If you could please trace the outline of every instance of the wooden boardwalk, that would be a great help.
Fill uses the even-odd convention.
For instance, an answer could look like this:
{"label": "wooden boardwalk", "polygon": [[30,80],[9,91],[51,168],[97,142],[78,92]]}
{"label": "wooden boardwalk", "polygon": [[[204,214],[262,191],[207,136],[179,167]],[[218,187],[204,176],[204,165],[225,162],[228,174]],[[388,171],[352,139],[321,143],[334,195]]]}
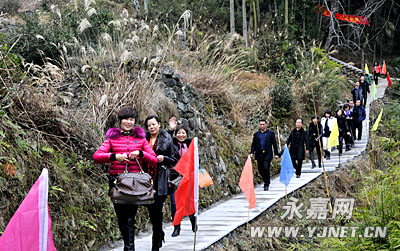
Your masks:
{"label": "wooden boardwalk", "polygon": [[[240,226],[255,218],[265,211],[285,196],[285,190],[284,185],[279,182],[279,176],[272,179],[269,191],[263,191],[263,185],[257,185],[255,189],[256,198],[257,202],[256,207],[248,212],[248,203],[243,194],[236,195],[228,200],[217,204],[200,213],[198,219],[198,226],[196,250],[204,250],[223,238]],[[194,234],[191,230],[191,225],[189,220],[186,216],[182,222],[181,236],[172,238],[171,235],[173,229],[172,225],[164,223],[165,241],[161,250],[176,251],[193,250],[193,246]],[[340,157],[340,163],[343,164],[362,153],[366,148],[369,135],[369,105],[371,101],[371,95],[369,95],[367,109],[366,107],[367,118],[364,122],[363,127],[363,135],[361,141],[356,141],[355,147],[350,152],[343,152],[343,156]],[[306,185],[318,177],[322,174],[322,168],[311,169],[311,163],[304,163],[301,178],[297,178],[293,177],[288,188],[288,194]],[[151,233],[141,233],[136,239],[135,244],[136,250],[142,251],[147,250],[151,250]],[[331,155],[331,160],[324,162],[326,171],[333,171],[339,166],[339,160],[338,151],[334,150]],[[387,84],[386,79],[381,79],[377,88],[376,98],[382,98],[384,94]],[[103,248],[102,250],[119,251],[123,251],[123,242],[114,243],[114,247]]]}

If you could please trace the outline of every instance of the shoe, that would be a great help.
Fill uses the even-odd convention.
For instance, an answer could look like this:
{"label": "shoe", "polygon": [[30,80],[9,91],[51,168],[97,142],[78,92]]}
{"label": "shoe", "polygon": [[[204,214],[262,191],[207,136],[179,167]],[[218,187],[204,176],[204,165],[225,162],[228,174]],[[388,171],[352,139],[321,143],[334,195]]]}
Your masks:
{"label": "shoe", "polygon": [[162,246],[163,241],[165,244],[165,238],[164,240],[165,235],[164,231],[161,231],[160,236],[159,244],[159,248],[163,247]]}
{"label": "shoe", "polygon": [[173,237],[179,236],[180,235],[180,231],[181,229],[180,225],[176,225],[175,227],[174,225],[174,230],[172,234],[170,235]]}
{"label": "shoe", "polygon": [[296,175],[296,178],[300,178],[300,175]]}
{"label": "shoe", "polygon": [[346,152],[351,150],[350,147],[350,145],[346,145],[346,149],[345,150]]}
{"label": "shoe", "polygon": [[264,191],[269,191],[269,186],[264,186]]}
{"label": "shoe", "polygon": [[312,169],[314,169],[316,167],[315,162],[312,162],[311,170]]}
{"label": "shoe", "polygon": [[339,153],[339,156],[342,156],[342,153]]}

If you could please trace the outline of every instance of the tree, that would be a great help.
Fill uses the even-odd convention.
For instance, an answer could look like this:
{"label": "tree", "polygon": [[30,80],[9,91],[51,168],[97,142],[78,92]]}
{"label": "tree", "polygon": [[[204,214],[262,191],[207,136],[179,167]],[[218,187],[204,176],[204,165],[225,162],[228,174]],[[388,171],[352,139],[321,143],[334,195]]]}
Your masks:
{"label": "tree", "polygon": [[231,34],[234,34],[235,32],[235,25],[234,10],[234,0],[230,0],[230,30]]}
{"label": "tree", "polygon": [[245,40],[246,48],[248,45],[247,31],[247,27],[246,10],[246,0],[242,0],[242,8],[243,24],[243,36]]}

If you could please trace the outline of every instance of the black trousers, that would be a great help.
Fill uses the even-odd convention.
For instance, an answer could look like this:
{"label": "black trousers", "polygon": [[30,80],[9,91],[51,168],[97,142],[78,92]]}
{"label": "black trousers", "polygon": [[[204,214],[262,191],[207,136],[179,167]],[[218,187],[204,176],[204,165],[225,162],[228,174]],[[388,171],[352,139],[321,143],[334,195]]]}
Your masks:
{"label": "black trousers", "polygon": [[271,159],[266,159],[265,157],[257,160],[258,166],[257,164],[258,170],[259,172],[262,177],[264,182],[264,186],[269,186],[270,182],[270,167]]}
{"label": "black trousers", "polygon": [[320,147],[319,143],[318,141],[314,141],[314,142],[311,147],[310,150],[310,159],[312,163],[313,166],[315,166],[314,155],[314,148],[316,149],[318,162],[319,164],[320,167],[321,165],[321,148],[322,146],[323,149],[322,141],[319,142],[321,142],[321,147]]}
{"label": "black trousers", "polygon": [[[362,130],[363,126],[362,125],[362,121],[360,122],[355,123],[355,129],[357,129],[357,139],[360,140],[361,140],[362,136]],[[356,137],[355,133],[354,136],[355,137]]]}
{"label": "black trousers", "polygon": [[292,162],[295,170],[296,170],[296,175],[301,175],[301,171],[302,165],[303,160],[297,160],[292,158]]}
{"label": "black trousers", "polygon": [[367,103],[367,97],[368,93],[366,91],[363,95],[363,100],[364,98],[363,105],[365,107]]}
{"label": "black trousers", "polygon": [[[124,242],[124,250],[134,250],[134,242],[135,218],[137,213],[138,205],[134,205],[118,204],[114,203],[114,209],[116,213],[118,221],[118,225],[122,235]],[[164,233],[162,230],[163,213],[162,212],[163,205],[167,196],[159,196],[156,192],[155,197],[155,202],[152,204],[147,206],[150,218],[153,228],[152,245],[158,247],[161,238],[163,240]],[[109,189],[111,189],[113,185],[116,175],[110,175],[109,180]]]}

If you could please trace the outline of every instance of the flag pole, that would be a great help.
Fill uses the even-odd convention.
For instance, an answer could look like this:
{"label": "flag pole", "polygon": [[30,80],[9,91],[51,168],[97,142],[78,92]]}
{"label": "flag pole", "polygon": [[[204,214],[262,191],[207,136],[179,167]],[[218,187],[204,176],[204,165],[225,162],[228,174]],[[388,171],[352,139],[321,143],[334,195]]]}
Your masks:
{"label": "flag pole", "polygon": [[249,219],[250,205],[249,203],[248,214],[248,218],[246,228],[246,232],[248,232]]}
{"label": "flag pole", "polygon": [[[326,172],[324,164],[324,160],[322,152],[323,152],[323,148],[322,148],[320,135],[319,130],[319,126],[317,122],[318,143],[320,148],[321,159],[324,176],[324,179],[327,193],[327,197],[330,198],[330,196],[328,184]],[[313,101],[314,113],[315,117],[317,117],[317,115],[315,103],[315,99],[313,90],[313,86],[311,84],[312,92],[312,97]],[[333,209],[331,203],[329,202],[328,204],[330,212],[331,214],[333,211]]]}
{"label": "flag pole", "polygon": [[285,184],[285,191],[286,201],[288,199],[287,196],[287,186]]}
{"label": "flag pole", "polygon": [[280,138],[280,134],[278,124],[277,127],[278,139],[279,145],[279,149],[280,147],[279,151],[282,151],[281,143]]}
{"label": "flag pole", "polygon": [[197,217],[193,217],[195,218],[194,222],[195,220],[195,229],[196,231],[194,233],[194,242],[193,251],[195,251],[196,246],[197,232]]}

